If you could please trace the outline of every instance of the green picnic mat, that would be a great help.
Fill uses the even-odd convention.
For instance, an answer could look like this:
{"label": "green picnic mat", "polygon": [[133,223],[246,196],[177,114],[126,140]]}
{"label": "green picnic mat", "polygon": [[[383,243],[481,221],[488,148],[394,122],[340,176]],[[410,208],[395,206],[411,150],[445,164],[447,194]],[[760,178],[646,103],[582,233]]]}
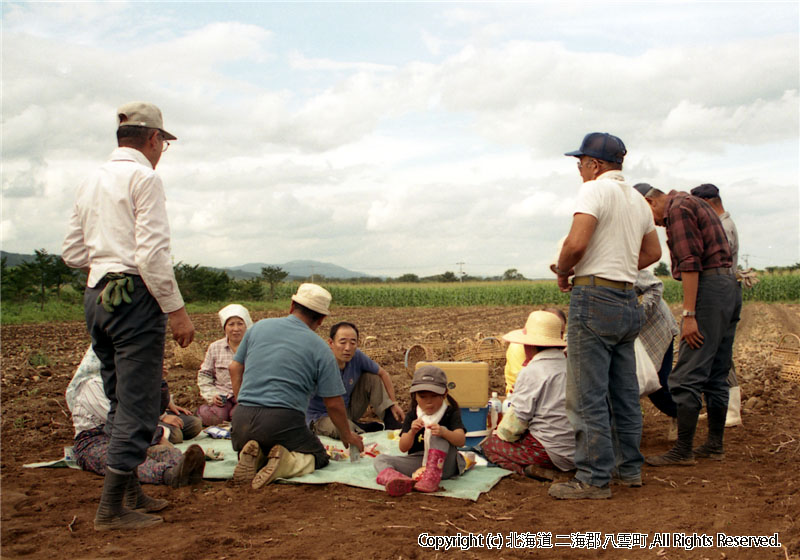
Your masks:
{"label": "green picnic mat", "polygon": [[[348,460],[331,460],[328,466],[306,475],[290,479],[280,479],[276,482],[298,484],[325,484],[335,482],[352,486],[383,491],[383,487],[375,482],[377,474],[373,466],[374,458],[362,455],[360,462],[352,463]],[[511,471],[496,467],[489,467],[480,457],[477,465],[461,476],[442,481],[440,486],[444,489],[430,495],[473,500],[477,500],[482,492],[487,492],[503,477],[509,475]],[[183,451],[193,444],[199,444],[204,450],[209,447],[222,452],[225,457],[220,461],[207,461],[204,473],[204,479],[231,479],[237,462],[237,455],[228,439],[214,439],[202,432],[200,436],[175,446]],[[396,433],[388,431],[363,434],[364,445],[377,444],[378,452],[401,455],[397,447],[397,439],[388,439]],[[67,467],[79,469],[72,456],[72,447],[65,447],[64,457],[55,461],[26,464],[25,468],[52,467]],[[335,448],[344,448],[340,441],[320,436],[323,445],[329,445]]]}

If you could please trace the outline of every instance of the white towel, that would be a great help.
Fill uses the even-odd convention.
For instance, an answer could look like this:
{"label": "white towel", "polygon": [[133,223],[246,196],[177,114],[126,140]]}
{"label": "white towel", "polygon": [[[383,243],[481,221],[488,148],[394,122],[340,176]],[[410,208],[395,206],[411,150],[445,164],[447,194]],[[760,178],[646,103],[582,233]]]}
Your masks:
{"label": "white towel", "polygon": [[448,404],[446,398],[443,402],[441,407],[433,415],[426,415],[418,404],[416,409],[417,417],[422,420],[425,426],[424,437],[424,445],[423,466],[426,465],[431,434],[430,426],[439,423],[443,416],[447,408]]}

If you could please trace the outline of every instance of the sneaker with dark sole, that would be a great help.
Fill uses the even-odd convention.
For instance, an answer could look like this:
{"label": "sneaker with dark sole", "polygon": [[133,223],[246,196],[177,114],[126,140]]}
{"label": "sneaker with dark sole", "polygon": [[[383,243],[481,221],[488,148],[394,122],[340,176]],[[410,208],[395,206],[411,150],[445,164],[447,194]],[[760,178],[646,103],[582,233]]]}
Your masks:
{"label": "sneaker with dark sole", "polygon": [[531,464],[524,467],[523,471],[526,477],[543,482],[553,482],[555,472],[551,469],[546,468]]}
{"label": "sneaker with dark sole", "polygon": [[256,475],[260,466],[264,461],[264,455],[257,441],[249,440],[239,453],[239,459],[233,473],[233,482],[236,484],[250,484]]}
{"label": "sneaker with dark sole", "polygon": [[573,479],[567,482],[557,483],[550,486],[548,493],[552,498],[570,500],[586,499],[606,499],[611,498],[611,491],[608,485],[600,487],[590,485],[577,479]]}
{"label": "sneaker with dark sole", "polygon": [[673,450],[671,450],[662,455],[646,457],[645,461],[648,465],[656,467],[667,466],[693,466],[697,464],[693,456],[685,456],[678,453]]}
{"label": "sneaker with dark sole", "polygon": [[709,459],[718,461],[722,461],[725,457],[724,452],[720,451],[714,450],[707,445],[708,444],[704,444],[694,449],[693,450],[694,456],[700,458]]}
{"label": "sneaker with dark sole", "polygon": [[283,461],[288,458],[289,454],[288,450],[283,445],[275,445],[270,450],[268,456],[266,465],[258,471],[252,481],[251,485],[253,489],[258,489],[269,484],[280,477],[280,466]]}

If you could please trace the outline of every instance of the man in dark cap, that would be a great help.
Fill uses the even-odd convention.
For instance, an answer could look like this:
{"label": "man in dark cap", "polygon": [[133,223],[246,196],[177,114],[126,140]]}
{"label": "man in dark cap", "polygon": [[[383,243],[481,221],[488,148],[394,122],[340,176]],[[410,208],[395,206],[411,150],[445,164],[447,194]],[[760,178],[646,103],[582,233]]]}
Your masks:
{"label": "man in dark cap", "polygon": [[[624,180],[621,171],[626,149],[620,138],[607,133],[591,133],[586,135],[579,149],[564,155],[576,157],[583,184],[580,190],[570,232],[564,242],[555,271],[561,291],[572,291],[567,329],[569,344],[566,391],[567,415],[575,430],[575,480],[552,485],[548,494],[559,499],[602,499],[611,497],[609,484],[614,476],[627,486],[641,486],[641,469],[643,458],[639,450],[642,425],[634,349],[634,342],[644,321],[634,288],[638,270],[648,266],[660,259],[661,251],[652,216],[643,200]],[[570,286],[569,277],[575,275]]]}
{"label": "man in dark cap", "polygon": [[[714,210],[720,219],[731,250],[732,268],[738,279],[738,258],[739,244],[737,228],[730,215],[725,209],[719,194],[719,190],[714,184],[703,184],[691,189],[691,194],[706,201]],[[726,427],[731,427],[741,425],[741,392],[733,363],[732,361],[728,377],[728,381],[730,388],[726,423]],[[739,301],[741,301],[741,286],[737,281]]]}
{"label": "man in dark cap", "polygon": [[[673,190],[668,195],[653,187],[646,195],[656,224],[666,228],[674,278],[682,282],[683,294],[683,316],[678,359],[669,379],[670,392],[677,406],[678,439],[673,448],[664,454],[645,458],[651,466],[694,465],[696,457],[720,460],[724,457],[723,442],[729,391],[726,379],[730,368],[734,335],[741,307],[741,299],[737,297],[737,283],[731,267],[732,263],[729,246],[722,224],[713,209],[699,198]],[[694,435],[704,395],[708,412],[708,437],[706,443],[693,450]]]}

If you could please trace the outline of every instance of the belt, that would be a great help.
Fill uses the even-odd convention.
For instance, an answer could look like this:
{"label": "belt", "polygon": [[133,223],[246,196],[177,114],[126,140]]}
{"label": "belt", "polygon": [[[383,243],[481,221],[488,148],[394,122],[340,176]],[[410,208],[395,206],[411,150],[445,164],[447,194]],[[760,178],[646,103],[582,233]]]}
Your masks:
{"label": "belt", "polygon": [[574,278],[572,282],[573,286],[599,286],[613,288],[621,290],[633,290],[633,283],[627,282],[612,281],[604,278],[590,275],[591,276],[579,276]]}
{"label": "belt", "polygon": [[732,273],[731,268],[727,267],[726,268],[721,267],[715,268],[708,269],[701,271],[700,276],[720,275],[731,275]]}

